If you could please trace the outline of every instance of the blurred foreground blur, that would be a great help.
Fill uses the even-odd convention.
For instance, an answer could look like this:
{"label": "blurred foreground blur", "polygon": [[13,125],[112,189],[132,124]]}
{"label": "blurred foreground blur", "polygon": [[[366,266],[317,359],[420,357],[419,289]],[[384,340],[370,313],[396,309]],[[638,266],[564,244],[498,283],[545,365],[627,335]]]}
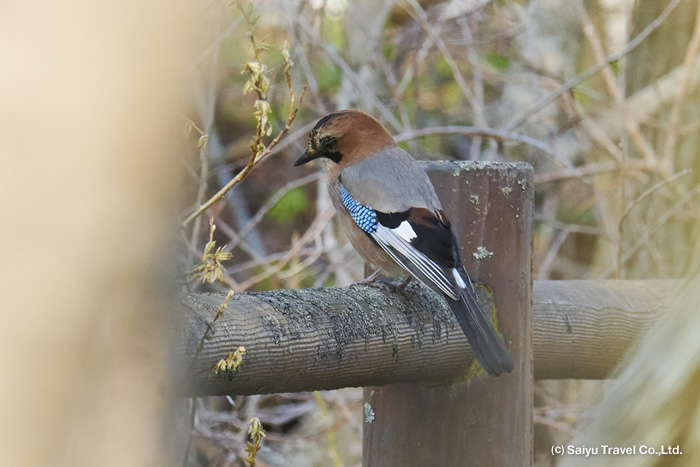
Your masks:
{"label": "blurred foreground blur", "polygon": [[175,105],[180,93],[181,67],[189,36],[184,5],[165,1],[107,3],[71,1],[63,2],[11,2],[0,9],[0,198],[3,221],[0,236],[2,307],[2,337],[0,341],[0,412],[4,415],[0,430],[0,466],[108,466],[173,465],[166,455],[164,424],[170,399],[165,313],[172,290],[164,273],[173,229],[174,190],[181,166],[176,158]]}

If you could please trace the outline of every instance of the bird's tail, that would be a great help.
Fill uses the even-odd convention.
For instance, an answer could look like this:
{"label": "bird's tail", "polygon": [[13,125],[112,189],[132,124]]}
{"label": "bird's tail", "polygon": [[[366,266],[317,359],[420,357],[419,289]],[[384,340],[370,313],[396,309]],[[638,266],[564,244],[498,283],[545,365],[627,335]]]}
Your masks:
{"label": "bird's tail", "polygon": [[488,372],[494,375],[498,375],[505,372],[512,372],[514,367],[513,360],[496,332],[489,319],[483,312],[476,295],[467,276],[466,286],[459,288],[460,301],[447,299],[481,366]]}

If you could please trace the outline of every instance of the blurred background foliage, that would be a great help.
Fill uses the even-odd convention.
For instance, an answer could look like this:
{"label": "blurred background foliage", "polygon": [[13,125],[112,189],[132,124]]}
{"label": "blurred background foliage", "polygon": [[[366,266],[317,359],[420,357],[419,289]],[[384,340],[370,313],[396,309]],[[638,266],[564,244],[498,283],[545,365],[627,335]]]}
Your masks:
{"label": "blurred background foliage", "polygon": [[[277,146],[224,198],[184,230],[179,258],[183,276],[198,265],[210,233],[207,217],[214,218],[213,240],[233,257],[223,263],[221,282],[187,281],[188,291],[234,291],[346,285],[363,277],[363,264],[336,228],[322,178],[314,168],[292,168],[293,160],[306,147],[308,132],[319,118],[337,109],[356,108],[376,116],[417,159],[526,161],[536,168],[534,272],[536,279],[663,278],[682,276],[697,238],[700,115],[698,50],[700,38],[697,1],[689,0],[640,1],[626,0],[563,1],[403,0],[260,0],[254,4],[254,25],[242,17],[249,5],[215,1],[202,4],[198,42],[187,78],[192,84],[191,100],[181,105],[195,111],[187,115],[207,137],[204,147],[197,147],[201,134],[191,131],[181,157],[191,177],[183,182],[183,219],[247,165],[256,128],[255,94],[242,92],[248,76],[240,70],[255,58],[249,35],[256,38],[270,83],[266,96],[270,106],[271,139],[284,128],[291,107],[284,73],[283,46],[289,43],[294,91],[308,88],[296,120]],[[361,391],[350,389],[322,394],[329,409],[325,414],[309,394],[200,399],[192,402],[197,409],[190,465],[243,465],[246,421],[256,414],[268,432],[257,457],[262,465],[359,465],[361,461]],[[583,381],[539,382],[536,393],[537,465],[550,465],[549,445],[563,443],[577,433],[590,405],[598,403],[605,383]],[[444,127],[435,135],[421,135],[415,130]]]}

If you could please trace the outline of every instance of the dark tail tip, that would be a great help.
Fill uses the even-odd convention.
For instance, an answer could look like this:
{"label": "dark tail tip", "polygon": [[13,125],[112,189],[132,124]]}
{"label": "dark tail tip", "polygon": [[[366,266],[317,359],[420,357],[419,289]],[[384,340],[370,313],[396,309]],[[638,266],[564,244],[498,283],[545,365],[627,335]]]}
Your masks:
{"label": "dark tail tip", "polygon": [[498,352],[488,353],[481,353],[481,356],[475,349],[475,353],[480,364],[484,370],[493,375],[498,376],[503,373],[511,373],[514,369],[514,363],[511,356],[505,348],[501,347]]}
{"label": "dark tail tip", "polygon": [[461,300],[456,301],[448,300],[455,315],[476,356],[477,360],[484,370],[493,375],[497,376],[503,373],[508,373],[514,371],[514,364],[513,359],[493,327],[490,321],[482,311],[474,293],[471,289],[460,289]]}

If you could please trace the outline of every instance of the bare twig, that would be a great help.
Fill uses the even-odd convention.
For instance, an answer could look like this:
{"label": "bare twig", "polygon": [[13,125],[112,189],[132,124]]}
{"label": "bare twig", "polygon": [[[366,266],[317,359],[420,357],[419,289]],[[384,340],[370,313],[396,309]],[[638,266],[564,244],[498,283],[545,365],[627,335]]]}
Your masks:
{"label": "bare twig", "polygon": [[330,415],[326,404],[320,391],[314,391],[314,396],[318,405],[321,410],[323,418],[324,418],[329,426],[326,427],[326,435],[331,457],[334,467],[341,467],[342,463],[339,456],[337,444],[334,432],[330,423]]}
{"label": "bare twig", "polygon": [[194,434],[195,426],[196,408],[195,404],[196,402],[196,398],[190,398],[189,401],[191,405],[190,410],[190,414],[189,421],[190,431],[184,453],[183,460],[183,467],[187,467],[190,463],[189,462],[190,453]]}
{"label": "bare twig", "polygon": [[527,11],[523,20],[506,30],[497,33],[489,34],[480,34],[469,41],[465,42],[464,39],[448,41],[449,44],[473,46],[496,43],[514,38],[527,30],[538,8],[538,0],[532,0],[528,2]]}
{"label": "bare twig", "polygon": [[401,97],[397,80],[391,66],[384,58],[381,54],[377,53],[377,60],[381,63],[388,85],[397,108],[398,113],[404,128],[408,129],[412,127],[407,111]]}
{"label": "bare twig", "polygon": [[[404,93],[409,84],[412,80],[418,67],[424,60],[434,43],[431,36],[427,35],[421,45],[414,57],[411,66],[407,66],[405,71],[398,85],[398,92],[400,96]],[[442,26],[441,24],[434,25],[435,34],[440,34]]]}
{"label": "bare twig", "polygon": [[[488,127],[487,121],[484,115],[484,86],[477,52],[472,44],[472,35],[467,18],[462,17],[457,19],[462,30],[464,39],[466,40],[467,55],[472,67],[472,77],[474,92],[475,106],[475,121],[478,127]],[[481,137],[475,137],[472,142],[469,157],[470,160],[478,160],[481,152]]]}
{"label": "bare twig", "polygon": [[[192,120],[187,119],[188,125],[191,125],[201,135],[197,144],[199,151],[200,169],[199,172],[199,182],[197,196],[197,203],[200,204],[205,199],[208,187],[209,170],[210,166],[209,152],[209,148],[207,144],[208,134],[211,130],[214,122],[216,79],[219,60],[218,47],[211,56],[210,67],[208,74],[208,81],[200,93],[199,100],[199,109],[200,117],[204,130],[200,129]],[[198,246],[201,229],[201,222],[198,220],[192,229],[190,241],[190,251]],[[214,32],[217,33],[220,28],[220,18],[217,16],[214,20]],[[188,269],[194,260],[194,256],[190,255],[188,259]]]}
{"label": "bare twig", "polygon": [[[245,239],[241,238],[236,230],[232,226],[227,223],[225,219],[220,216],[216,216],[216,223],[222,232],[228,236],[231,242],[235,242],[237,247],[243,250],[252,259],[257,261],[264,257],[255,249],[250,246]],[[231,250],[230,249],[227,245],[227,250]]]}
{"label": "bare twig", "polygon": [[297,17],[298,24],[311,40],[320,45],[327,56],[339,66],[344,74],[358,91],[363,100],[369,103],[380,112],[383,118],[391,125],[398,130],[402,129],[402,125],[394,116],[385,104],[378,99],[374,90],[364,82],[338,52],[335,48],[323,41],[308,23],[304,17]]}
{"label": "bare twig", "polygon": [[267,270],[262,273],[252,277],[245,281],[238,284],[238,290],[243,291],[266,279],[274,274],[280,272],[289,261],[296,257],[303,246],[305,245],[321,231],[328,221],[332,218],[335,213],[334,209],[330,208],[322,213],[315,219],[311,225],[298,241],[294,243],[289,250],[275,266]]}
{"label": "bare twig", "polygon": [[[680,200],[670,207],[661,215],[657,218],[656,222],[644,230],[644,231],[635,243],[625,251],[621,258],[621,266],[630,260],[641,246],[647,242],[653,232],[659,227],[666,224],[671,217],[681,208],[685,206],[692,206],[691,200],[698,192],[699,186],[698,186],[684,194]],[[617,266],[613,266],[602,273],[598,279],[604,279],[610,276],[615,270]]]}
{"label": "bare twig", "polygon": [[662,155],[661,165],[662,173],[669,174],[673,173],[674,157],[674,152],[678,137],[683,100],[689,88],[693,70],[697,61],[698,55],[700,48],[700,7],[696,7],[696,13],[695,24],[691,40],[686,50],[683,66],[684,70],[679,88],[669,116],[665,142]]}
{"label": "bare twig", "polygon": [[533,418],[533,423],[543,425],[557,430],[562,432],[566,434],[570,437],[575,437],[578,433],[570,424],[563,422],[552,420],[551,418],[535,415]]}
{"label": "bare twig", "polygon": [[[289,132],[271,151],[266,158],[260,161],[261,166],[274,155],[282,151],[294,143],[301,138],[306,138],[316,123],[316,120],[312,120],[301,127]],[[243,162],[239,161],[221,165],[212,171],[216,173],[223,172],[230,172],[233,170],[241,169],[247,165],[247,161]],[[306,142],[305,140],[303,146],[305,146]]]}
{"label": "bare twig", "polygon": [[299,277],[296,277],[304,270],[310,267],[313,263],[317,261],[320,256],[325,253],[320,242],[316,242],[316,246],[313,250],[309,256],[299,263],[295,263],[289,270],[279,272],[278,278],[283,279],[287,279],[294,278],[299,282]]}
{"label": "bare twig", "polygon": [[638,121],[634,119],[630,113],[621,90],[616,84],[614,75],[609,63],[605,56],[603,47],[600,39],[596,32],[592,22],[581,0],[577,0],[575,4],[578,14],[583,26],[583,31],[592,48],[597,61],[603,64],[602,69],[603,79],[618,109],[622,115],[627,131],[635,145],[642,155],[649,166],[658,165],[659,160],[653,148],[641,132]]}
{"label": "bare twig", "polygon": [[[620,225],[622,225],[634,207],[640,202],[661,188],[676,181],[678,179],[693,172],[691,169],[685,169],[675,174],[670,177],[659,182],[655,184],[646,190],[630,203],[626,208],[620,220]],[[623,229],[620,227],[620,231]]]}
{"label": "bare twig", "polygon": [[[359,55],[362,59],[360,67],[375,70],[379,68],[383,73],[392,96],[394,105],[403,129],[407,129],[412,126],[404,104],[398,91],[397,79],[392,66],[385,57],[381,41],[383,34],[383,27],[394,5],[394,0],[381,0],[374,4],[356,2],[349,0],[346,15],[346,20],[351,22],[354,34],[348,30],[345,34],[362,35],[348,40],[346,47],[346,52],[356,63]],[[368,11],[373,15],[369,21],[367,15]]]}
{"label": "bare twig", "polygon": [[577,170],[566,158],[558,154],[544,142],[523,134],[496,128],[480,128],[469,126],[455,126],[453,125],[410,130],[395,136],[395,140],[398,142],[406,141],[429,135],[456,134],[461,134],[467,136],[479,136],[491,138],[501,141],[506,140],[511,140],[526,144],[538,149],[560,162],[574,172]]}
{"label": "bare twig", "polygon": [[[601,162],[591,163],[584,166],[578,166],[576,172],[566,169],[559,169],[539,174],[535,174],[535,184],[549,183],[573,178],[577,178],[596,175],[608,172],[613,172],[619,170],[619,165],[614,161]],[[627,169],[640,170],[654,170],[648,166],[642,160],[633,160],[628,164]]]}
{"label": "bare twig", "polygon": [[[665,124],[653,121],[655,115],[660,114],[661,109],[667,106],[671,106],[675,100],[686,70],[683,66],[678,66],[626,99],[626,104],[630,113],[640,122],[660,128],[665,128]],[[616,108],[606,110],[599,114],[589,115],[578,102],[572,99],[567,93],[560,97],[571,103],[580,117],[581,128],[586,132],[596,145],[608,152],[621,166],[623,155],[623,150],[613,142],[625,136],[625,124],[619,117],[619,112]],[[697,89],[700,84],[700,61],[697,61],[690,72],[688,93]],[[696,131],[700,125],[697,121],[695,124],[686,125],[681,127],[678,134],[685,134]],[[588,149],[582,144],[577,153],[571,156],[572,160],[583,156]],[[627,164],[627,168],[631,167],[636,161],[630,160]],[[649,171],[657,171],[655,167],[648,167]],[[566,138],[567,134],[561,137]]]}
{"label": "bare twig", "polygon": [[[335,249],[331,252],[335,254],[337,259],[334,259],[329,253],[329,262],[320,272],[316,274],[316,278],[312,287],[321,287],[327,280],[331,273],[336,272],[336,276],[338,275],[339,269],[347,268],[348,261],[358,254],[357,253],[349,242],[340,249]],[[350,274],[347,281],[336,281],[336,285],[339,283],[350,283],[354,280]],[[362,278],[361,276],[356,278],[358,280]]]}
{"label": "bare twig", "polygon": [[555,100],[561,95],[568,92],[578,84],[596,74],[607,65],[620,59],[632,51],[661,25],[682,0],[671,0],[661,14],[633,39],[627,45],[624,49],[619,52],[606,57],[604,61],[596,64],[592,66],[582,73],[570,79],[553,91],[541,99],[532,107],[526,111],[510,120],[504,127],[505,130],[512,131],[524,124],[529,118],[539,112],[544,108]]}
{"label": "bare twig", "polygon": [[570,230],[564,229],[557,235],[548,252],[541,264],[538,271],[537,276],[538,279],[547,279],[552,264],[557,255],[559,250],[563,244],[570,234]]}
{"label": "bare twig", "polygon": [[418,20],[422,27],[431,38],[445,59],[451,71],[456,82],[465,96],[470,106],[474,111],[475,120],[480,127],[484,120],[483,115],[479,115],[480,110],[475,102],[474,95],[467,85],[451,53],[439,34],[435,30],[428,19],[426,12],[416,0],[405,0],[411,8],[406,10],[410,14],[414,13],[414,17]]}
{"label": "bare twig", "polygon": [[[287,255],[288,251],[283,251],[272,253],[260,258],[243,262],[229,268],[228,270],[229,274],[235,274],[254,268],[267,265],[274,262],[279,261]],[[297,251],[297,256],[306,256],[315,254],[317,250],[316,248],[303,248]],[[321,253],[326,253],[330,251],[328,248],[324,248]]]}
{"label": "bare twig", "polygon": [[244,169],[240,172],[228,183],[217,192],[217,193],[204,203],[182,223],[183,227],[187,226],[192,220],[196,218],[218,201],[234,186],[242,180],[254,166],[268,155],[283,136],[288,132],[293,121],[302,103],[306,88],[305,86],[298,103],[292,107],[291,115],[285,126],[271,143],[266,146],[264,150],[260,152],[257,156],[253,155],[251,159]]}
{"label": "bare twig", "polygon": [[322,174],[317,172],[293,181],[289,182],[275,193],[257,212],[253,217],[238,233],[238,239],[235,240],[228,245],[228,249],[229,251],[236,247],[240,241],[248,235],[262,219],[269,210],[273,208],[281,199],[285,195],[290,191],[296,188],[317,180],[323,176]]}
{"label": "bare twig", "polygon": [[[627,98],[627,104],[630,111],[639,121],[649,124],[654,124],[653,120],[654,116],[660,113],[661,109],[668,105],[672,105],[676,99],[687,69],[681,65],[670,71]],[[615,139],[620,138],[623,133],[624,124],[620,121],[618,113],[612,109],[595,117],[598,123],[609,137]],[[690,71],[688,86],[688,92],[697,88],[700,83],[700,63],[696,62],[695,66]],[[664,128],[664,124],[658,122],[657,127]],[[683,127],[684,132],[689,130]]]}
{"label": "bare twig", "polygon": [[597,236],[602,234],[602,233],[599,227],[577,224],[571,224],[562,222],[556,219],[535,213],[535,220],[548,225],[556,229],[565,230],[569,231],[571,233],[577,233]]}
{"label": "bare twig", "polygon": [[207,323],[206,329],[200,340],[192,361],[190,365],[190,372],[197,361],[205,343],[218,319],[222,316],[230,300],[234,296],[234,291],[230,290],[226,296],[224,300],[219,306],[215,315],[211,322]]}
{"label": "bare twig", "polygon": [[185,74],[188,75],[193,73],[198,65],[211,54],[218,51],[219,44],[227,38],[236,28],[242,19],[242,16],[234,20],[218,37],[216,41],[208,46],[201,54],[200,56],[196,58],[192,64],[190,65]]}
{"label": "bare twig", "polygon": [[[302,103],[307,88],[305,86],[297,103],[296,98],[292,84],[290,71],[292,63],[285,48],[283,55],[285,62],[285,76],[290,94],[290,110],[285,126],[269,144],[263,146],[262,141],[265,133],[266,115],[265,106],[261,104],[255,111],[260,113],[257,120],[256,134],[251,145],[251,154],[248,164],[228,183],[213,196],[205,202],[182,223],[183,227],[187,226],[191,221],[222,198],[231,188],[244,179],[251,169],[269,154],[289,130]],[[259,61],[260,50],[254,36],[251,32],[250,37],[258,69],[250,65],[248,69],[251,75],[252,88],[258,95],[258,102],[266,103],[264,80],[266,79]],[[246,16],[248,23],[252,28],[252,21]],[[245,17],[245,10],[241,7]]]}

